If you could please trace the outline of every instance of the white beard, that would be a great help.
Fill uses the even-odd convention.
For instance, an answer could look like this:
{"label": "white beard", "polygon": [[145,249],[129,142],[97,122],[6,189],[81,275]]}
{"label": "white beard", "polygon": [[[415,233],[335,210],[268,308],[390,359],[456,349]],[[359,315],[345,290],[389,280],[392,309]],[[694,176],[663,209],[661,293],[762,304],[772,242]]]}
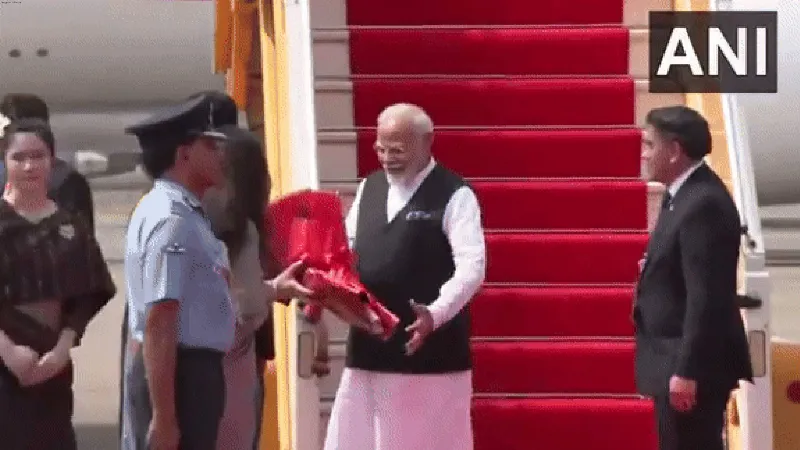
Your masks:
{"label": "white beard", "polygon": [[402,174],[393,174],[385,171],[386,176],[389,184],[397,186],[406,186],[410,184],[414,177],[414,176],[406,173]]}

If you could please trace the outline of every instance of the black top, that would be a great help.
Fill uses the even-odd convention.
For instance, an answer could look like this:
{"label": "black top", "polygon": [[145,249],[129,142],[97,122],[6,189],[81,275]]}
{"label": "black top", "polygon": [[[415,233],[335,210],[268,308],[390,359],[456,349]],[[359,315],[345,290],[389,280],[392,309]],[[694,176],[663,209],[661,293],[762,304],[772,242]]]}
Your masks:
{"label": "black top", "polygon": [[722,181],[707,166],[703,165],[690,176],[661,213],[649,241],[645,263],[638,284],[634,315],[637,348],[636,361],[636,379],[640,393],[653,396],[666,395],[669,377],[676,375],[697,381],[701,385],[729,391],[740,379],[751,380],[753,376],[743,321],[736,303],[737,287],[737,270],[741,237],[741,223],[735,204]]}
{"label": "black top", "polygon": [[441,286],[453,276],[455,268],[450,244],[443,230],[443,219],[446,207],[453,194],[467,184],[461,177],[437,165],[425,179],[407,204],[391,221],[387,222],[386,208],[389,185],[384,172],[376,172],[366,179],[360,198],[355,244],[357,259],[357,271],[363,284],[391,311],[399,317],[400,323],[396,332],[386,343],[360,329],[352,327],[349,334],[347,366],[367,370],[401,373],[441,373],[467,370],[471,368],[471,357],[469,345],[470,324],[468,306],[431,334],[414,356],[406,356],[404,347],[410,337],[404,329],[416,319],[410,305],[411,298],[421,304],[429,305],[438,298]]}
{"label": "black top", "polygon": [[20,326],[14,317],[15,305],[35,302],[47,299],[59,299],[63,301],[64,327],[71,327],[81,336],[89,322],[116,293],[116,288],[97,242],[86,221],[79,215],[62,209],[36,223],[32,222],[21,216],[4,200],[0,200],[0,314],[0,327],[14,340],[15,331],[8,329]]}

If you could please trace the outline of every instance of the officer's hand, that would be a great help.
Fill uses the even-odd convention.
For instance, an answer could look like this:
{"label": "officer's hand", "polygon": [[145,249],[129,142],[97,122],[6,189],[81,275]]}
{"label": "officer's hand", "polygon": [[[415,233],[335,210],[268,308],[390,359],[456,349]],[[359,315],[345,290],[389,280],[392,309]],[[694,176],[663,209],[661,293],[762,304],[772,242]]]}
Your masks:
{"label": "officer's hand", "polygon": [[307,298],[313,296],[313,291],[303,286],[297,279],[298,273],[303,265],[303,261],[297,261],[291,265],[275,278],[272,282],[276,290],[277,298],[282,299]]}
{"label": "officer's hand", "polygon": [[149,450],[179,450],[180,432],[176,419],[164,419],[160,418],[155,415],[152,420],[148,429],[147,440]]}
{"label": "officer's hand", "polygon": [[412,299],[410,301],[411,307],[416,316],[416,321],[406,328],[406,331],[411,334],[411,338],[406,345],[406,355],[413,355],[423,344],[426,337],[433,331],[434,323],[431,313],[426,306],[418,304]]}

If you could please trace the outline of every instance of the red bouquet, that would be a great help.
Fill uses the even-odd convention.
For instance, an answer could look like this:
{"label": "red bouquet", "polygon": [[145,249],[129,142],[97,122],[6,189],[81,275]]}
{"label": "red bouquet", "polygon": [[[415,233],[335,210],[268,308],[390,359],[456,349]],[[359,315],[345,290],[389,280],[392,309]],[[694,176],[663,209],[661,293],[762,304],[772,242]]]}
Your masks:
{"label": "red bouquet", "polygon": [[343,215],[340,198],[335,193],[304,190],[286,196],[270,204],[268,215],[272,237],[270,245],[274,256],[283,268],[299,260],[303,261],[304,269],[301,275],[301,282],[315,293],[312,304],[305,306],[304,313],[312,320],[319,320],[322,307],[329,310],[348,324],[357,326],[384,339],[388,339],[393,333],[399,322],[398,318],[388,310],[362,285],[353,269],[354,256],[349,248],[343,221]]}

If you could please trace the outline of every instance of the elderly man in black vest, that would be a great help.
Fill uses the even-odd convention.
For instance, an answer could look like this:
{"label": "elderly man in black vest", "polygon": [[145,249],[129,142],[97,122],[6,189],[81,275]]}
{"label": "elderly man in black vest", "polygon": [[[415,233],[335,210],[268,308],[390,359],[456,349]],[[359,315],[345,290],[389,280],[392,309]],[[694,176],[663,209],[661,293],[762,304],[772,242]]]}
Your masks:
{"label": "elderly man in black vest", "polygon": [[401,327],[386,343],[357,328],[351,328],[348,341],[346,365],[333,408],[325,443],[325,450],[471,450],[473,446],[470,412],[472,385],[468,303],[483,282],[485,273],[485,246],[479,205],[476,196],[464,179],[438,164],[432,159],[433,122],[421,108],[408,104],[395,104],[380,113],[375,150],[383,169],[368,176],[359,186],[354,203],[346,221],[348,237],[358,257],[357,270],[363,284],[401,319]]}

